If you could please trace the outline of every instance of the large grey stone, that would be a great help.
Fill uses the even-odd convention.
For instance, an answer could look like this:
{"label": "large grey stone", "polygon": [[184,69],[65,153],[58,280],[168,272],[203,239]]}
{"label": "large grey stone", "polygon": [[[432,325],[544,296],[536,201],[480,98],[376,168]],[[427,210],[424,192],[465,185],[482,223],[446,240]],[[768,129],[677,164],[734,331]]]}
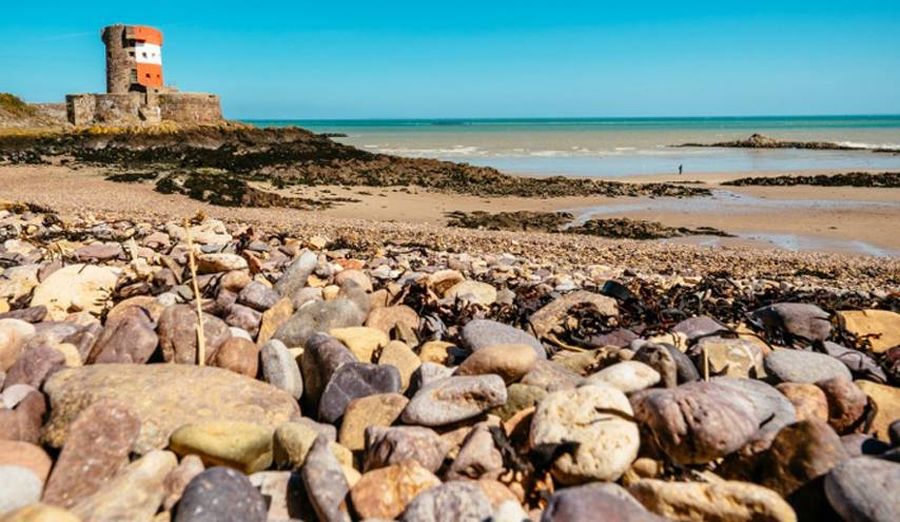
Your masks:
{"label": "large grey stone", "polygon": [[531,346],[534,350],[539,359],[546,359],[546,352],[539,340],[525,331],[505,324],[490,320],[477,319],[471,321],[464,326],[461,333],[461,338],[464,345],[472,351],[477,351],[487,347],[504,344],[521,344]]}
{"label": "large grey stone", "polygon": [[334,373],[323,391],[319,404],[319,419],[324,422],[335,423],[342,417],[349,403],[355,399],[381,393],[396,393],[400,391],[401,383],[399,371],[394,366],[354,362],[350,362],[339,367]]}
{"label": "large grey stone", "polygon": [[475,483],[458,481],[451,481],[425,491],[419,494],[407,507],[400,519],[404,522],[482,522],[490,517],[492,511],[490,501],[482,490]]}
{"label": "large grey stone", "polygon": [[285,345],[280,340],[272,339],[265,343],[260,351],[264,379],[269,383],[298,399],[302,396],[304,390],[302,376],[298,364]]}
{"label": "large grey stone", "polygon": [[825,493],[830,504],[843,519],[849,522],[892,522],[900,520],[900,497],[897,493],[900,482],[900,463],[869,457],[859,457],[844,461],[833,468],[825,478]]}
{"label": "large grey stone", "polygon": [[845,365],[836,359],[824,354],[799,350],[791,350],[786,349],[774,351],[765,358],[764,363],[767,372],[779,382],[812,383],[837,377],[842,377],[848,380],[852,380],[852,375]]}
{"label": "large grey stone", "polygon": [[481,375],[477,376],[455,376],[434,382],[420,389],[413,397],[401,416],[404,423],[426,426],[442,426],[474,417],[494,407],[504,404],[507,398],[506,388],[503,379],[496,375]]}
{"label": "large grey stone", "polygon": [[355,303],[349,299],[343,298],[339,298],[329,301],[314,301],[302,307],[276,330],[274,338],[281,340],[289,347],[303,346],[316,332],[327,332],[333,329],[338,328],[362,325],[366,317],[366,313]]}

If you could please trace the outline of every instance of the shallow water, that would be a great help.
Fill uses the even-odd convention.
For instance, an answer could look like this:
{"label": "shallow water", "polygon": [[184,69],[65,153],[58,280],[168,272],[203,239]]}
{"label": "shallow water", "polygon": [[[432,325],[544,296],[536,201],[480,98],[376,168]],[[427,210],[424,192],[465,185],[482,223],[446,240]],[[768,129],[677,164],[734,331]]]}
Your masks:
{"label": "shallow water", "polygon": [[850,146],[900,148],[900,116],[837,116],[830,117],[682,118],[627,118],[423,120],[275,120],[250,122],[265,126],[300,125],[316,132],[345,133],[347,137],[335,140],[375,152],[413,157],[429,157],[494,167],[506,172],[533,174],[612,177],[642,174],[675,173],[682,164],[685,173],[785,171],[820,169],[900,169],[900,155],[876,153],[864,150],[839,151],[679,148],[671,146],[687,142],[708,143],[746,138],[756,132],[784,140],[836,142]]}

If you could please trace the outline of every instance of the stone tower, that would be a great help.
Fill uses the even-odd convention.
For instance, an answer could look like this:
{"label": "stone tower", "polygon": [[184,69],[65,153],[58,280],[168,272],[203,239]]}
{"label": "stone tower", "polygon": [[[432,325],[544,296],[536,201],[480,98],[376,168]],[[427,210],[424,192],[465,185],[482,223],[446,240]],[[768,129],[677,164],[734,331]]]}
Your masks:
{"label": "stone tower", "polygon": [[157,29],[146,26],[117,25],[106,26],[102,32],[102,39],[106,48],[106,64],[107,94],[124,94],[130,92],[151,92],[163,88],[162,62],[161,57],[162,33]]}

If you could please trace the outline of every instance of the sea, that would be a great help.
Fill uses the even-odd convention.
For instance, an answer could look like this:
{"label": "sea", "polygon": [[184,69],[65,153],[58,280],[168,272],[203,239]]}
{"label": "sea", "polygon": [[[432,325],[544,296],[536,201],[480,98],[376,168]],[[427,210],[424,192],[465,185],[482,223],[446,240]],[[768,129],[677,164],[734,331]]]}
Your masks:
{"label": "sea", "polygon": [[[680,165],[683,173],[782,172],[788,173],[813,170],[900,169],[900,154],[873,153],[874,148],[900,148],[900,115],[857,116],[682,117],[668,118],[376,119],[342,120],[243,120],[258,126],[299,126],[315,132],[341,134],[337,141],[375,152],[401,156],[435,158],[493,167],[505,172],[538,175],[594,176],[607,178],[639,175],[677,173]],[[754,133],[784,140],[833,142],[852,147],[856,150],[825,151],[817,150],[674,147],[686,143],[713,143],[747,138]]]}

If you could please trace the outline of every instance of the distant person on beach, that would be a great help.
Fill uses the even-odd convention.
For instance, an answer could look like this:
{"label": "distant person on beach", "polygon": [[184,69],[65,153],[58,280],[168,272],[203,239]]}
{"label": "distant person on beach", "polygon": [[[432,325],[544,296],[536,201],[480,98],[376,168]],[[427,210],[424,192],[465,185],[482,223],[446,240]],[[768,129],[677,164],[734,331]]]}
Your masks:
{"label": "distant person on beach", "polygon": [[683,166],[681,163],[678,167],[678,174],[681,175],[683,174]]}

